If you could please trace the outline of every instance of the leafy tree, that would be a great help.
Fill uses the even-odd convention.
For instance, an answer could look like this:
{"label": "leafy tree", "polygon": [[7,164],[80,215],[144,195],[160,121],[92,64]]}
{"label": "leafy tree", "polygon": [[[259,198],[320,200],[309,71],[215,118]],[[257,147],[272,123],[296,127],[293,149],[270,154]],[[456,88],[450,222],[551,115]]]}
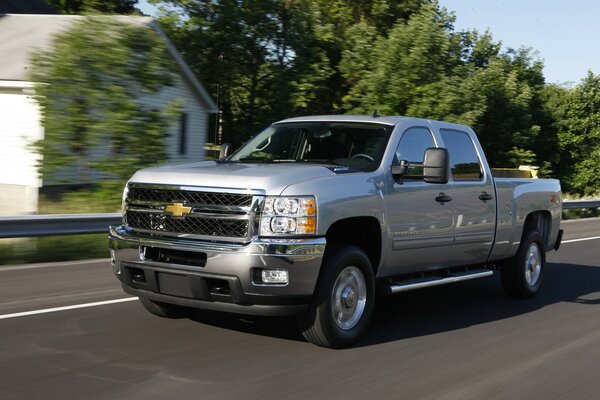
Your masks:
{"label": "leafy tree", "polygon": [[36,83],[36,96],[42,108],[45,138],[34,145],[43,159],[39,167],[40,174],[46,179],[60,179],[61,171],[75,169],[79,182],[90,182],[93,175],[116,180],[121,184],[137,169],[163,161],[166,157],[164,139],[172,117],[178,111],[175,103],[168,104],[157,110],[144,101],[171,83],[173,67],[164,44],[150,27],[121,22],[109,17],[86,18],[73,24],[72,28],[55,36],[52,49],[33,55],[30,80]]}
{"label": "leafy tree", "polygon": [[120,14],[131,14],[137,11],[135,7],[139,0],[47,0],[48,4],[49,4],[60,13],[65,14],[99,13]]}
{"label": "leafy tree", "polygon": [[196,72],[218,100],[222,112],[224,140],[239,143],[265,124],[281,118],[299,115],[341,112],[370,114],[376,110],[385,115],[406,115],[452,121],[473,126],[478,133],[491,163],[497,166],[514,166],[527,163],[540,164],[545,172],[558,165],[557,129],[547,102],[542,64],[530,49],[502,50],[501,43],[494,41],[490,33],[473,31],[458,32],[454,31],[454,16],[434,0],[263,0],[251,2],[247,0],[155,0],[165,7],[161,22]]}
{"label": "leafy tree", "polygon": [[[571,91],[555,87],[554,91],[562,94],[562,99],[557,102],[556,112],[557,122],[559,129],[558,136],[562,155],[561,162],[561,172],[565,175],[563,184],[568,191],[582,195],[597,195],[600,191],[600,75],[596,75],[591,72]],[[554,97],[555,105],[557,99]]]}
{"label": "leafy tree", "polygon": [[[388,37],[377,41],[375,48],[370,55],[372,68],[367,69],[365,78],[351,89],[345,99],[349,107],[357,112],[371,113],[376,109],[387,115],[404,115],[416,93],[417,89],[423,90],[428,86],[440,81],[445,75],[447,69],[449,68],[451,41],[448,31],[453,19],[433,6],[425,6],[407,21],[400,21],[390,31]],[[342,62],[345,71],[350,61],[347,56]]]}
{"label": "leafy tree", "polygon": [[[551,124],[540,94],[544,87],[542,64],[532,56],[528,49],[501,51],[501,43],[494,42],[488,31],[481,35],[476,31],[456,33],[453,28],[454,16],[434,4],[424,6],[405,21],[400,20],[389,31],[387,37],[376,34],[373,28],[361,22],[346,30],[348,47],[343,53],[340,70],[352,85],[344,98],[347,108],[354,112],[369,113],[376,109],[385,114],[414,116],[467,124],[475,128],[492,165],[511,166],[527,163],[543,164],[547,167],[553,160],[543,159],[535,154],[539,148],[549,149],[557,142],[548,139],[555,136],[555,131],[548,129]],[[367,40],[376,44],[369,47]],[[545,158],[550,154],[540,153]]]}
{"label": "leafy tree", "polygon": [[386,0],[367,1],[361,0],[264,0],[257,1],[241,0],[167,0],[153,2],[164,10],[159,21],[203,82],[218,100],[222,112],[224,140],[239,143],[260,128],[274,120],[295,115],[318,114],[344,111],[342,99],[357,81],[350,82],[340,73],[342,54],[348,45],[346,32],[361,22],[374,35],[381,35],[389,30],[399,18],[403,20],[431,0],[406,0],[401,2]]}
{"label": "leafy tree", "polygon": [[[273,0],[244,1],[224,0],[220,1],[170,1],[163,4],[164,14],[160,21],[201,80],[218,100],[221,110],[226,141],[240,142],[273,117],[276,111],[288,109],[286,100],[289,92],[287,88],[286,65],[291,54],[289,50],[289,7],[293,7],[293,2],[285,3]],[[176,7],[176,11],[164,7],[169,6]]]}

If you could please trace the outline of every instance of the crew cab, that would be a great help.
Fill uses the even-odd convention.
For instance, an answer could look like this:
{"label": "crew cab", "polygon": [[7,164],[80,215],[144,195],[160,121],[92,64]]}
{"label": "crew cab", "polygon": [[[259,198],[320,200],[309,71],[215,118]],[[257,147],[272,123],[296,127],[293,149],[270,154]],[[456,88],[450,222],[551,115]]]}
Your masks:
{"label": "crew cab", "polygon": [[294,118],[276,122],[246,142],[238,151],[219,160],[142,169],[133,175],[123,193],[123,225],[110,227],[109,240],[113,269],[125,292],[138,297],[148,312],[167,318],[185,317],[199,309],[270,316],[296,315],[306,340],[321,346],[337,348],[352,345],[366,332],[378,293],[388,294],[490,276],[497,270],[507,295],[519,298],[533,297],[540,289],[544,275],[546,251],[559,249],[562,233],[560,222],[562,207],[560,183],[555,179],[494,178],[476,134],[467,126],[418,118],[338,115]]}

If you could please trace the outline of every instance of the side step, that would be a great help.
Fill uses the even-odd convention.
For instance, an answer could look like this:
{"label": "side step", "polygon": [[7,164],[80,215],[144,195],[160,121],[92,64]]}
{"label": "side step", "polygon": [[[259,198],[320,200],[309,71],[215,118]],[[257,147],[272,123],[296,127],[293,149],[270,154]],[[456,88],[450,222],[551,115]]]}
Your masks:
{"label": "side step", "polygon": [[488,269],[479,269],[477,270],[473,270],[456,273],[442,277],[431,277],[420,279],[416,279],[398,282],[393,282],[388,286],[389,292],[393,294],[395,293],[430,287],[475,279],[491,276],[493,275],[493,271]]}

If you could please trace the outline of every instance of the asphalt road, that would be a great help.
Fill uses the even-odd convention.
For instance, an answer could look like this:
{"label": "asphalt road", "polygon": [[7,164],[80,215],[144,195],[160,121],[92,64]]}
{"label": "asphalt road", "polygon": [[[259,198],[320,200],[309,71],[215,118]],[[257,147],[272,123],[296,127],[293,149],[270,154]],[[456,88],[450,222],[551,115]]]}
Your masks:
{"label": "asphalt road", "polygon": [[[504,295],[497,277],[395,295],[378,304],[368,337],[355,348],[337,351],[320,348],[303,341],[292,318],[258,318],[200,312],[192,319],[168,320],[149,315],[136,300],[132,301],[7,318],[10,314],[124,298],[106,260],[48,265],[0,267],[0,399],[370,399],[599,399],[600,393],[600,238],[564,243],[559,252],[550,252],[543,290],[534,300],[511,300]],[[600,219],[564,223],[567,241],[600,236]]]}

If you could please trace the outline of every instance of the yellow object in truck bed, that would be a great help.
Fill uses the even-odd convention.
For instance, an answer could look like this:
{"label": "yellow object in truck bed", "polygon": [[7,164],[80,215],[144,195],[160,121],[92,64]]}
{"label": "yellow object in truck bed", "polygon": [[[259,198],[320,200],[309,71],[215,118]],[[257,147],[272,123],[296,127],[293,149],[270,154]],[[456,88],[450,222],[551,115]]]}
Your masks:
{"label": "yellow object in truck bed", "polygon": [[492,168],[492,176],[500,178],[526,178],[537,179],[538,177],[539,167],[526,165],[522,165],[517,168]]}

